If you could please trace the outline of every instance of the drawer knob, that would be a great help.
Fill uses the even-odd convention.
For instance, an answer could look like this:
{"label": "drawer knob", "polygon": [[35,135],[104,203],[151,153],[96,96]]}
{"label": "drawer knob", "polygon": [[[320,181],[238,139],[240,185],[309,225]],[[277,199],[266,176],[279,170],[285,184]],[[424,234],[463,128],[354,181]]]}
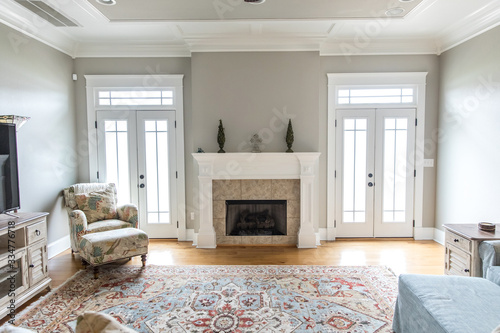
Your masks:
{"label": "drawer knob", "polygon": [[39,230],[35,230],[35,232],[36,236],[40,236],[41,232]]}
{"label": "drawer knob", "polygon": [[34,268],[34,264],[30,264],[29,266],[30,268]]}
{"label": "drawer knob", "polygon": [[459,242],[459,239],[454,239],[454,242]]}
{"label": "drawer knob", "polygon": [[471,271],[468,269],[464,269],[464,273],[465,272],[467,273]]}

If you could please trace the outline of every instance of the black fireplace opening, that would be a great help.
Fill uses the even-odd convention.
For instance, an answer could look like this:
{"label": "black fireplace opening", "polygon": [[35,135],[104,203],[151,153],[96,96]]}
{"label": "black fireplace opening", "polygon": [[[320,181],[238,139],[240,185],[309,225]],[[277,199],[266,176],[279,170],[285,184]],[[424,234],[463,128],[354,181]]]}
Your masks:
{"label": "black fireplace opening", "polygon": [[287,235],[287,200],[226,200],[226,236],[262,236]]}

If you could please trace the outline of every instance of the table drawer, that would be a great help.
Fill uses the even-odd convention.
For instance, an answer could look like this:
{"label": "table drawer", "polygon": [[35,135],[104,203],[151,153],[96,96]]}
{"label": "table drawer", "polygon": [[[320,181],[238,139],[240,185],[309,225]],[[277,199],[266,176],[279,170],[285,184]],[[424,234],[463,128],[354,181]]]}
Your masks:
{"label": "table drawer", "polygon": [[450,232],[446,232],[446,243],[450,243],[454,246],[464,250],[468,252],[471,252],[471,241],[456,234]]}
{"label": "table drawer", "polygon": [[46,238],[46,225],[45,221],[41,221],[41,222],[31,225],[26,228],[27,230],[27,241],[28,245],[30,245],[40,240],[42,240]]}

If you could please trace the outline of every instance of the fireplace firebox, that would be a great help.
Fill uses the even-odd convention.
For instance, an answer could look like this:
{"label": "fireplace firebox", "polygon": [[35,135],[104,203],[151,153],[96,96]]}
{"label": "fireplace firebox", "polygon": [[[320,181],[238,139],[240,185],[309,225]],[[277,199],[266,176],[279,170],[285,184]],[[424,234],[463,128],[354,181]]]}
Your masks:
{"label": "fireplace firebox", "polygon": [[262,236],[287,235],[287,200],[226,200],[226,236]]}

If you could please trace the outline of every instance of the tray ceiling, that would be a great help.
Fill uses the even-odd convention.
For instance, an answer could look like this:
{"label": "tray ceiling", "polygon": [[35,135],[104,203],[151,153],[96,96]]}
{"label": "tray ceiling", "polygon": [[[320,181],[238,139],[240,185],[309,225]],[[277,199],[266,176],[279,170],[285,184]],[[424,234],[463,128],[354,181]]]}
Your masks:
{"label": "tray ceiling", "polygon": [[357,19],[362,18],[385,17],[385,13],[390,9],[401,8],[401,12],[395,17],[403,17],[418,5],[422,0],[399,1],[395,0],[270,0],[258,5],[246,3],[242,0],[149,0],[145,1],[135,0],[117,0],[114,6],[100,4],[95,0],[86,0],[93,5],[111,21],[140,21],[163,20],[169,21],[186,20],[218,20],[222,19],[229,20],[283,20],[322,19]]}
{"label": "tray ceiling", "polygon": [[[268,0],[259,5],[246,4],[241,0],[116,0],[116,5],[102,5],[96,0],[0,0],[0,22],[43,42],[74,57],[146,57],[191,56],[192,52],[289,51],[319,51],[321,55],[405,54],[438,54],[500,24],[500,1],[494,0]],[[55,15],[53,19],[43,15]],[[75,24],[68,25],[66,19]],[[64,24],[53,24],[57,20]],[[387,12],[395,9],[396,14]]]}

